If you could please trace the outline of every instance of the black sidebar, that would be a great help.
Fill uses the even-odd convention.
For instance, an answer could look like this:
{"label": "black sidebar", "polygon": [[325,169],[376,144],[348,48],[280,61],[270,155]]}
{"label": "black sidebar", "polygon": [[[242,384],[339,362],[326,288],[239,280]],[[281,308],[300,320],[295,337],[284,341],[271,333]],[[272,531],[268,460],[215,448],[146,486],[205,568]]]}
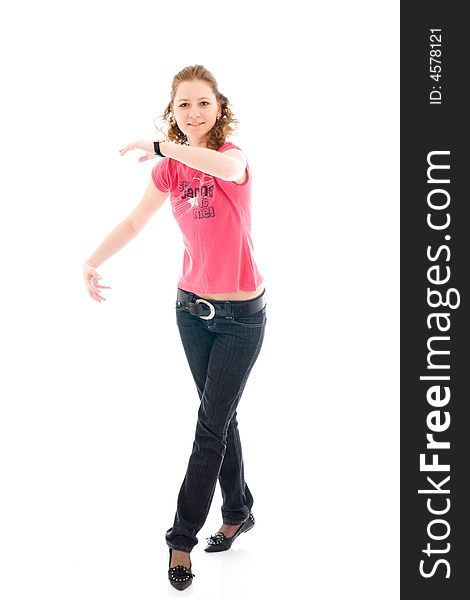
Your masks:
{"label": "black sidebar", "polygon": [[427,1],[401,3],[401,103],[401,252],[400,256],[401,274],[401,456],[401,597],[405,600],[460,600],[470,596],[470,398],[468,382],[470,376],[469,315],[470,241],[469,139],[470,135],[470,105],[468,101],[470,63],[470,25],[464,16],[465,3]]}

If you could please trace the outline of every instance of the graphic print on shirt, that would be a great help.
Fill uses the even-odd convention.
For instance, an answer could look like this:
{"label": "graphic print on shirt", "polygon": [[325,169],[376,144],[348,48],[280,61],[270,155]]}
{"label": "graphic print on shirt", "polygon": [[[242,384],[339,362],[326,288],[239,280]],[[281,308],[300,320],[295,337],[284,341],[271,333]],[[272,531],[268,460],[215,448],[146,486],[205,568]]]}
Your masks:
{"label": "graphic print on shirt", "polygon": [[184,217],[191,211],[193,212],[193,218],[197,219],[215,217],[215,212],[214,208],[210,203],[210,199],[213,198],[214,190],[213,176],[200,172],[201,177],[196,176],[192,178],[191,182],[184,180],[178,182],[178,190],[180,193],[179,199],[174,203],[173,210],[175,216],[178,220]]}

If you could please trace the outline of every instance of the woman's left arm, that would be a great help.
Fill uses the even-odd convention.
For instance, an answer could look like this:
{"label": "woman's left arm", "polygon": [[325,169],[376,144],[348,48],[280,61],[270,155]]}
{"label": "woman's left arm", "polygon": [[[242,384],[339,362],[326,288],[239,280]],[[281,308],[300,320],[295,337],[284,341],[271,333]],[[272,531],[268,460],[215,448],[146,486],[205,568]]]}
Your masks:
{"label": "woman's left arm", "polygon": [[[242,177],[246,168],[246,159],[244,155],[240,150],[232,149],[223,152],[201,147],[189,146],[166,141],[160,143],[160,150],[164,156],[180,161],[188,166],[199,170],[211,175],[227,181],[236,181]],[[125,154],[128,150],[139,149],[145,151],[146,155],[139,158],[140,162],[154,158],[153,143],[143,140],[137,140],[136,142],[129,144],[120,150],[121,156]]]}

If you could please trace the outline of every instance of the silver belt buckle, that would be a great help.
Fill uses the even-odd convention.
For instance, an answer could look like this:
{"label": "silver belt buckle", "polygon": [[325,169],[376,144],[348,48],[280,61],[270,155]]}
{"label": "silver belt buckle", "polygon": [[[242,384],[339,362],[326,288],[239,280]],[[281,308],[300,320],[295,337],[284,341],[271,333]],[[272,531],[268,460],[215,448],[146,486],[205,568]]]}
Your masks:
{"label": "silver belt buckle", "polygon": [[200,315],[198,315],[201,319],[208,320],[212,319],[215,315],[215,307],[209,302],[205,299],[199,298],[197,300],[196,298],[196,303],[203,303],[207,304],[210,310],[210,314],[206,316]]}

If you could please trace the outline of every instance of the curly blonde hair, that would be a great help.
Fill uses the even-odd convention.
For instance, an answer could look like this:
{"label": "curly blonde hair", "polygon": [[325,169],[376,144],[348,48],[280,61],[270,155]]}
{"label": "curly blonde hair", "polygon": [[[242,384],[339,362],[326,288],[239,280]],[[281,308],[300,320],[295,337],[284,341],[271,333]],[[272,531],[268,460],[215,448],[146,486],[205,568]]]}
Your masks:
{"label": "curly blonde hair", "polygon": [[221,117],[217,119],[213,127],[207,135],[207,147],[211,149],[217,149],[225,143],[227,137],[234,135],[237,129],[238,122],[229,106],[229,101],[226,96],[219,92],[216,79],[203,65],[188,66],[184,68],[174,76],[171,88],[171,99],[164,112],[160,117],[164,122],[164,128],[156,126],[158,131],[164,134],[167,140],[182,144],[188,144],[186,135],[181,131],[176,122],[172,120],[172,106],[179,84],[184,81],[202,80],[208,83],[216,97],[217,102],[221,105]]}

